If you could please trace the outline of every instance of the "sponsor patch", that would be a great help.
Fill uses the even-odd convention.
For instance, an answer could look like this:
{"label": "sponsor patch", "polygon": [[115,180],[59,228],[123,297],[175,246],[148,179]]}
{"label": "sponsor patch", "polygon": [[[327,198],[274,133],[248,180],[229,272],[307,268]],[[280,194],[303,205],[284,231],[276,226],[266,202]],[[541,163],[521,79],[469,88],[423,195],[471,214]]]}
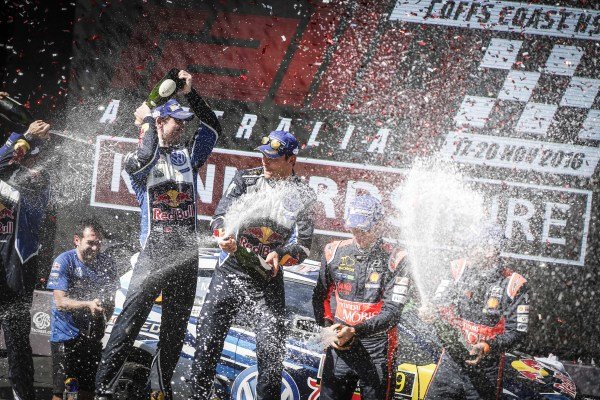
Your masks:
{"label": "sponsor patch", "polygon": [[60,271],[61,267],[60,264],[56,263],[55,262],[52,266],[51,271]]}
{"label": "sponsor patch", "polygon": [[408,287],[404,285],[394,285],[393,288],[393,293],[395,294],[399,294],[403,295],[407,293],[408,289]]}
{"label": "sponsor patch", "polygon": [[406,295],[400,294],[393,294],[392,299],[393,302],[398,303],[404,303],[406,300]]}
{"label": "sponsor patch", "polygon": [[355,280],[355,277],[353,275],[349,274],[341,273],[339,273],[337,274],[339,279],[345,279],[353,281]]}
{"label": "sponsor patch", "polygon": [[491,309],[495,309],[498,308],[499,304],[499,300],[497,298],[493,297],[492,297],[488,299],[487,303],[487,307]]}
{"label": "sponsor patch", "polygon": [[529,313],[529,305],[519,305],[517,308],[517,313]]}
{"label": "sponsor patch", "polygon": [[380,274],[376,272],[372,272],[369,276],[369,281],[373,283],[378,282],[380,278]]}
{"label": "sponsor patch", "polygon": [[517,315],[517,322],[520,323],[528,323],[529,316],[527,315]]}
{"label": "sponsor patch", "polygon": [[395,280],[395,284],[398,285],[408,285],[409,283],[409,278],[407,277],[396,277]]}
{"label": "sponsor patch", "polygon": [[517,326],[517,331],[523,332],[527,332],[528,325],[525,323],[518,323]]}

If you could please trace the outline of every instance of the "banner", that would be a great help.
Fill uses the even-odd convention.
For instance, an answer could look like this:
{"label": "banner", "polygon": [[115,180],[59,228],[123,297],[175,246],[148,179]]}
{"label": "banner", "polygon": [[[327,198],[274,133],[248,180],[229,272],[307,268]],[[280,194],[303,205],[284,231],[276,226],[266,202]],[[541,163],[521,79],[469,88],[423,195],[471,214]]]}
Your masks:
{"label": "banner", "polygon": [[[591,215],[592,191],[560,188],[478,178],[474,178],[470,180],[472,188],[488,195],[488,206],[493,212],[492,218],[504,226],[508,242],[503,250],[503,256],[532,261],[549,262],[567,265],[584,265],[584,261]],[[398,227],[397,214],[403,210],[396,209],[401,193],[401,183],[406,175],[406,170],[331,161],[300,158],[294,170],[298,175],[304,177],[317,194],[316,234],[349,236],[343,227],[344,213],[352,199],[360,192],[368,193],[382,199],[388,210],[387,225]],[[96,143],[93,188],[90,201],[91,206],[135,211],[139,210],[128,174],[124,171],[122,161],[126,152],[135,150],[137,140],[117,137],[99,136]],[[237,170],[260,166],[260,153],[217,148],[198,174],[197,203],[200,219],[210,220],[218,203]],[[545,199],[540,204],[539,198]],[[445,243],[438,243],[439,248]]]}
{"label": "banner", "polygon": [[[276,129],[293,131],[302,143],[299,171],[317,191],[324,218],[319,218],[318,234],[339,236],[345,204],[360,189],[379,193],[393,210],[398,184],[417,157],[440,157],[463,166],[475,186],[489,197],[490,208],[497,200],[498,219],[511,237],[504,254],[515,259],[560,265],[585,265],[587,249],[598,246],[592,212],[598,168],[600,131],[600,66],[595,60],[600,59],[600,11],[581,8],[503,1],[403,0],[346,2],[334,0],[315,2],[193,2],[185,3],[152,1],[125,5],[113,4],[110,12],[102,13],[102,23],[77,23],[75,35],[86,40],[85,51],[75,52],[73,63],[76,73],[69,127],[97,145],[90,206],[99,209],[138,211],[122,168],[124,149],[131,149],[137,138],[131,115],[157,81],[173,66],[191,71],[195,87],[216,112],[223,127],[217,150],[200,174],[199,194],[203,219],[208,219],[234,170],[258,164],[257,153],[250,154],[263,136]],[[122,220],[129,230],[137,221],[128,213]],[[97,11],[93,4],[79,6],[87,16]],[[499,189],[503,195],[493,200]]]}

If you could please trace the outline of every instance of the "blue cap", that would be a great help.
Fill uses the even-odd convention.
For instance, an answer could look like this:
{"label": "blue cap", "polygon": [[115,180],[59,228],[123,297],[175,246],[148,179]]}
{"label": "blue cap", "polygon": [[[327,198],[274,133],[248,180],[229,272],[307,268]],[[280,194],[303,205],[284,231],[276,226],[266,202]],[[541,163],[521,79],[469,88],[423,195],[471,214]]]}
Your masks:
{"label": "blue cap", "polygon": [[255,149],[263,153],[267,158],[278,158],[285,155],[297,155],[299,145],[297,140],[292,133],[284,131],[272,131],[267,138],[263,138],[263,144]]}
{"label": "blue cap", "polygon": [[174,99],[170,99],[164,104],[155,108],[152,116],[162,118],[171,117],[176,119],[189,121],[194,117],[194,113],[184,110],[182,106]]}
{"label": "blue cap", "polygon": [[380,201],[372,195],[359,195],[353,199],[349,206],[346,218],[346,228],[355,228],[367,231],[371,229],[375,224],[383,218],[383,207]]}

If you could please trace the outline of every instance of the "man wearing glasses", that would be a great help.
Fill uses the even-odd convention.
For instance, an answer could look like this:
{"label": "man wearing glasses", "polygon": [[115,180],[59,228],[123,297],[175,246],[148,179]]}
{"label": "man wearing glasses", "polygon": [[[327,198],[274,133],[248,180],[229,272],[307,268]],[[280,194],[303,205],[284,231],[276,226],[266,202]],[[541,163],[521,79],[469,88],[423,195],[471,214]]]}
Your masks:
{"label": "man wearing glasses", "polygon": [[[285,304],[283,275],[281,267],[302,262],[309,254],[314,226],[312,207],[316,195],[309,186],[293,173],[298,151],[298,141],[290,132],[272,131],[257,149],[262,153],[262,167],[238,171],[218,205],[211,224],[214,234],[218,237],[221,253],[198,321],[196,350],[192,371],[192,399],[206,399],[210,396],[217,362],[221,354],[226,336],[234,318],[240,309],[246,315],[253,317],[256,336],[256,352],[258,372],[256,391],[256,399],[280,399],[285,341],[285,327],[284,320]],[[233,219],[240,217],[240,202],[255,208],[253,216],[239,222],[233,231],[227,224],[234,212]],[[283,204],[276,213],[272,212],[274,204]]]}
{"label": "man wearing glasses", "polygon": [[[170,381],[181,352],[188,319],[194,302],[197,276],[198,259],[196,233],[197,218],[196,201],[196,186],[198,169],[203,165],[212,151],[221,129],[216,115],[192,87],[192,77],[187,71],[179,71],[179,78],[186,81],[182,90],[193,112],[185,111],[176,100],[172,99],[152,112],[145,102],[135,112],[136,118],[142,122],[141,128],[143,136],[136,151],[127,155],[125,169],[131,177],[132,185],[141,208],[141,232],[140,239],[142,250],[135,266],[123,308],[115,324],[103,354],[96,378],[97,399],[110,399],[121,370],[134,342],[156,298],[162,293],[162,323],[157,351],[152,366],[158,377],[158,398],[162,394],[166,400],[172,399]],[[185,145],[181,139],[185,123],[195,116],[201,120],[191,143]]]}
{"label": "man wearing glasses", "polygon": [[[409,284],[409,271],[406,251],[395,249],[383,242],[383,208],[379,200],[369,195],[359,195],[351,202],[346,219],[346,227],[350,228],[353,238],[329,243],[325,248],[319,276],[313,295],[314,316],[318,324],[327,328],[335,333],[335,339],[327,349],[320,389],[320,399],[351,400],[359,381],[362,399],[377,400],[390,398],[393,355],[397,345],[397,325],[408,296]],[[336,308],[331,310],[331,294],[335,294]]]}

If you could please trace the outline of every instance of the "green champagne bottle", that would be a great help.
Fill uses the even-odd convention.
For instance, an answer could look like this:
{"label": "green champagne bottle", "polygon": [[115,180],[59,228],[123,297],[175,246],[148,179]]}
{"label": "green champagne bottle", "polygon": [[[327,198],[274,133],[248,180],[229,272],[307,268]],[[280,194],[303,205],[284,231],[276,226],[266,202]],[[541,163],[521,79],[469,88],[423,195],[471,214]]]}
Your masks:
{"label": "green champagne bottle", "polygon": [[8,96],[6,96],[0,99],[0,115],[4,118],[13,123],[28,127],[34,120],[33,116],[30,113],[24,106],[15,100]]}
{"label": "green champagne bottle", "polygon": [[172,68],[153,88],[146,101],[147,105],[152,108],[160,106],[176,95],[178,91],[182,89],[185,85],[185,80],[177,78],[180,70],[176,68]]}

